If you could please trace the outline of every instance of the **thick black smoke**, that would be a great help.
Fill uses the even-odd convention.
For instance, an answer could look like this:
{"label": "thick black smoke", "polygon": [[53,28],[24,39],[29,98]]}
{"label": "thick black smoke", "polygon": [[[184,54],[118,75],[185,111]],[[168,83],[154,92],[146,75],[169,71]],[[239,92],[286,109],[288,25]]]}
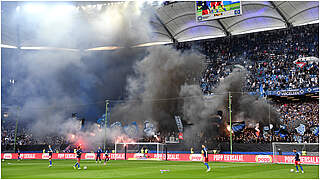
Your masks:
{"label": "thick black smoke", "polygon": [[183,99],[178,97],[181,89],[186,83],[190,83],[191,79],[198,77],[201,70],[201,56],[196,53],[188,52],[182,53],[169,46],[159,46],[155,47],[151,47],[147,49],[148,55],[143,60],[136,63],[134,67],[135,75],[128,78],[127,85],[127,90],[129,94],[126,103],[120,104],[113,109],[111,119],[121,120],[125,120],[129,122],[134,121],[140,122],[141,126],[145,120],[150,121],[156,125],[158,130],[165,132],[173,131],[176,127],[174,117],[182,109],[178,108],[183,104]]}
{"label": "thick black smoke", "polygon": [[[193,98],[185,101],[184,105],[187,111],[184,115],[184,117],[194,124],[191,128],[185,135],[187,142],[195,144],[200,143],[197,139],[200,132],[211,138],[216,136],[225,134],[226,127],[229,122],[229,91],[231,96],[232,118],[232,122],[244,121],[248,127],[255,128],[258,122],[260,127],[271,124],[278,125],[278,114],[274,108],[267,101],[256,96],[250,95],[242,91],[246,73],[246,71],[241,68],[235,68],[231,74],[222,80],[217,88],[215,88],[212,96],[206,98],[201,96],[202,93],[197,85],[188,86],[184,86],[179,94],[186,97],[191,96],[197,96],[197,98]],[[211,125],[209,119],[216,115],[217,111],[223,110],[224,114],[222,122],[216,122],[224,128],[222,132],[207,127]]]}
{"label": "thick black smoke", "polygon": [[[25,121],[32,129],[35,136],[41,136],[54,134],[67,135],[77,130],[70,113],[76,112],[90,121],[94,121],[105,112],[104,102],[107,98],[113,102],[117,99],[124,99],[123,103],[118,103],[112,108],[110,122],[120,121],[124,125],[136,121],[142,130],[143,122],[147,120],[155,124],[157,130],[168,132],[176,129],[174,115],[180,115],[184,120],[195,124],[185,132],[187,138],[196,137],[194,133],[203,132],[208,126],[208,119],[219,110],[225,110],[227,106],[227,92],[240,92],[242,83],[243,72],[234,72],[222,81],[220,86],[215,90],[215,96],[205,98],[199,86],[198,81],[201,71],[201,64],[202,58],[198,53],[191,51],[180,52],[169,46],[158,46],[146,48],[130,48],[131,46],[144,42],[150,41],[151,29],[149,22],[152,13],[141,10],[142,6],[136,2],[128,2],[121,5],[111,7],[103,13],[96,15],[88,14],[84,19],[76,21],[66,18],[55,20],[50,25],[50,19],[39,28],[34,38],[39,42],[46,42],[56,45],[62,45],[67,42],[68,47],[84,47],[100,38],[108,45],[124,47],[115,51],[94,53],[89,51],[69,52],[62,51],[56,52],[47,51],[27,52],[22,53],[19,59],[11,62],[19,77],[15,86],[8,94],[12,101],[21,106],[20,115],[21,122]],[[263,122],[268,122],[270,105],[264,101],[251,96],[236,93],[232,93],[233,118],[243,117],[244,121]],[[90,142],[102,143],[104,138],[104,131],[94,137],[90,137]],[[79,28],[74,34],[65,31],[73,25]],[[107,135],[111,139],[120,132],[115,132],[110,130]],[[82,132],[87,137],[90,132],[96,130],[93,126],[88,128],[88,132]],[[271,119],[276,120],[275,112],[271,110]],[[85,22],[91,22],[89,27],[80,23]],[[50,30],[55,32],[54,36],[50,34]]]}

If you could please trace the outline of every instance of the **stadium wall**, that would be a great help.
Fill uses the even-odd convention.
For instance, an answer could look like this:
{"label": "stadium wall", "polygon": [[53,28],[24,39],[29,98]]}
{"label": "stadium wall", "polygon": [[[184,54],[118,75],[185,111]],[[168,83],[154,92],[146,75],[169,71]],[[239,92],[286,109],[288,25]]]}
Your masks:
{"label": "stadium wall", "polygon": [[[209,161],[220,162],[232,162],[253,163],[275,163],[272,155],[257,155],[229,154],[209,154]],[[204,157],[200,154],[181,154],[175,153],[177,154],[168,154],[167,160],[172,161],[202,161]],[[49,159],[49,154],[47,153],[21,153],[21,159]],[[303,156],[300,158],[302,164],[319,165],[319,156]],[[53,153],[52,159],[76,159],[76,153]],[[277,158],[277,163],[290,164],[294,164],[294,156],[278,155]],[[148,153],[146,155],[150,160],[161,159],[165,159],[165,154]],[[1,159],[18,159],[18,153],[1,153]],[[110,153],[111,160],[125,160],[125,154],[121,153],[113,154],[115,153]],[[127,159],[137,160],[141,158],[141,153],[127,153]],[[89,160],[95,160],[95,153],[82,153],[82,159]]]}
{"label": "stadium wall", "polygon": [[[233,142],[232,144],[234,153],[235,152],[271,152],[273,151],[272,147],[272,143],[258,144],[260,143],[251,143],[247,144],[243,143],[239,143]],[[207,143],[206,146],[209,149],[215,149],[226,152],[226,151],[230,151],[230,142],[222,142],[218,143],[216,142],[214,143]],[[191,148],[189,144],[185,144],[181,143],[183,144],[167,144],[168,151],[186,151],[190,153],[190,148]],[[197,152],[197,149],[200,153],[201,149],[199,148],[193,147]]]}
{"label": "stadium wall", "polygon": [[[273,151],[272,147],[272,143],[260,144],[253,143],[251,144],[239,143],[233,142],[233,151],[236,152],[244,152],[242,153],[251,152],[259,152],[257,153],[264,152],[271,152]],[[185,144],[181,143],[182,144],[167,144],[167,148],[169,152],[175,153],[179,153],[185,151],[186,153],[190,153],[190,148],[191,148],[189,144]],[[22,151],[20,152],[25,151],[42,152],[42,149],[46,149],[48,145],[22,145],[17,147]],[[230,146],[229,142],[222,142],[220,143],[208,143],[207,146],[210,149],[215,149],[226,152],[230,150]],[[9,145],[7,146],[1,146],[1,150],[7,149],[9,153],[11,149],[11,152],[13,152],[13,145]],[[199,148],[193,147],[196,152],[200,152],[201,150],[199,146]],[[67,145],[61,145],[63,146],[59,148],[61,151],[67,147]],[[110,146],[109,149],[113,149],[113,146]],[[5,152],[7,151],[3,151],[1,152]]]}

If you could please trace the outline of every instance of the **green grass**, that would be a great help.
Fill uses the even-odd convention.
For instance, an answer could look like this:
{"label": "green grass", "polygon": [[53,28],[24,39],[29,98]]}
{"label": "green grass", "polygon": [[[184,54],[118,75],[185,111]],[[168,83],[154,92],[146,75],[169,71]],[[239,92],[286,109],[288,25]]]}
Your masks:
{"label": "green grass", "polygon": [[[295,167],[292,165],[265,164],[249,163],[233,163],[211,162],[209,164],[213,171],[206,173],[206,167],[200,162],[189,162],[167,161],[154,161],[130,160],[126,161],[122,160],[113,161],[109,161],[107,165],[100,164],[96,164],[95,161],[82,161],[80,166],[87,166],[89,169],[74,170],[72,167],[76,160],[53,160],[54,166],[48,169],[48,160],[25,160],[21,161],[13,160],[6,160],[1,163],[1,178],[28,179],[68,179],[66,178],[74,179],[83,178],[81,179],[96,178],[101,178],[105,179],[109,178],[134,179],[138,178],[142,179],[146,178],[151,179],[174,179],[181,178],[188,179],[192,178],[209,179],[238,179],[242,178],[257,179],[263,178],[292,179],[304,179],[319,178],[319,166],[311,165],[304,165],[303,167],[306,173],[293,173],[289,171]],[[171,171],[162,173],[160,173],[160,169],[167,169]]]}

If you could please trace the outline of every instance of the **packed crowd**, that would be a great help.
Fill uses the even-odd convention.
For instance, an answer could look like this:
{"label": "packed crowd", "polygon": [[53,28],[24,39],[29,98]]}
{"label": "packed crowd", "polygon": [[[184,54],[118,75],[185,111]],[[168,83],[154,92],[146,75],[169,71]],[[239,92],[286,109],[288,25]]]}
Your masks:
{"label": "packed crowd", "polygon": [[[308,131],[302,136],[298,134],[295,132],[289,132],[284,135],[278,134],[271,134],[270,132],[264,135],[262,134],[258,136],[257,135],[255,130],[253,129],[244,129],[241,133],[233,135],[233,142],[238,143],[261,143],[282,142],[289,142],[310,143],[319,143],[319,137],[313,134],[312,132]],[[216,140],[218,142],[229,142],[230,140],[228,136],[223,136],[225,137],[217,137]]]}
{"label": "packed crowd", "polygon": [[248,76],[246,84],[246,91],[252,92],[259,91],[261,85],[264,91],[287,90],[307,88],[318,87],[318,62],[310,61],[306,62],[306,64],[302,67],[300,67],[291,61],[287,61],[286,59],[278,59],[280,60],[265,62],[255,62],[253,66],[249,66],[249,72],[252,72]]}
{"label": "packed crowd", "polygon": [[221,79],[229,75],[232,70],[233,66],[237,64],[242,66],[246,69],[248,73],[245,85],[243,91],[255,92],[259,91],[261,86],[265,91],[269,90],[290,89],[314,87],[318,86],[318,69],[319,64],[318,61],[306,61],[306,65],[302,67],[298,66],[294,61],[298,59],[305,60],[306,57],[318,57],[319,52],[318,50],[319,44],[318,25],[314,24],[287,29],[253,33],[240,36],[233,36],[195,42],[178,43],[176,48],[184,50],[192,47],[202,52],[206,55],[207,68],[204,72],[200,81],[200,85],[204,93],[208,94],[212,93],[214,87],[218,85]]}
{"label": "packed crowd", "polygon": [[[309,101],[307,102],[284,103],[275,104],[275,106],[280,115],[280,127],[274,128],[270,130],[265,130],[261,127],[259,133],[253,128],[246,128],[238,133],[234,133],[233,138],[233,142],[244,143],[259,143],[282,142],[296,142],[319,143],[319,133],[315,129],[319,127],[319,105],[318,101]],[[303,135],[299,134],[296,128],[301,124],[305,125],[305,131]],[[230,140],[228,136],[223,137],[218,137],[216,141],[223,142],[227,142]]]}
{"label": "packed crowd", "polygon": [[280,122],[287,127],[285,128],[291,130],[292,130],[296,127],[301,123],[305,124],[307,129],[311,127],[319,124],[319,103],[316,101],[310,101],[312,102],[295,103],[277,104],[276,107],[277,107],[280,114]]}
{"label": "packed crowd", "polygon": [[[16,144],[17,146],[32,145],[45,145],[49,144],[54,145],[59,145],[66,144],[68,143],[65,137],[61,136],[49,136],[35,137],[30,129],[23,127],[18,127],[17,129]],[[3,150],[7,150],[12,149],[13,143],[14,145],[15,135],[15,125],[13,124],[6,124],[1,126],[1,145]]]}
{"label": "packed crowd", "polygon": [[15,143],[14,142],[14,138],[15,130],[13,129],[8,129],[3,127],[5,126],[2,126],[1,129],[1,145],[4,146],[11,144]]}

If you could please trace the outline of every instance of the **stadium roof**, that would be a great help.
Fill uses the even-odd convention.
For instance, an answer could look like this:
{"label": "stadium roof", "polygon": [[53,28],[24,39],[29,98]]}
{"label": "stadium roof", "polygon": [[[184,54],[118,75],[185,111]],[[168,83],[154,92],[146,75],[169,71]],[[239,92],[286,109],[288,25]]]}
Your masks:
{"label": "stadium roof", "polygon": [[195,14],[195,2],[176,2],[162,7],[157,10],[157,14],[163,25],[169,31],[165,32],[163,31],[160,33],[167,33],[168,36],[180,42],[189,40],[210,38],[247,33],[274,29],[285,28],[289,26],[297,26],[312,23],[319,23],[319,1],[242,1],[242,8],[243,12],[241,16],[237,16],[215,20],[202,22],[197,22]]}
{"label": "stadium roof", "polygon": [[[172,2],[168,5],[158,7],[151,21],[153,29],[153,37],[151,42],[137,42],[136,46],[149,46],[155,44],[164,44],[177,41],[179,42],[227,36],[283,28],[290,26],[298,26],[311,23],[319,23],[319,1],[242,1],[242,15],[209,21],[200,22],[196,21],[195,2],[182,2]],[[24,2],[17,3],[15,2],[2,2],[2,38],[1,47],[10,48],[15,48],[20,42],[20,46],[40,46],[46,48],[43,46],[61,47],[60,44],[52,44],[44,42],[36,42],[34,37],[37,33],[37,29],[38,23],[36,19],[41,17],[25,19],[19,24],[8,17],[14,17],[18,6]],[[102,50],[110,50],[117,49],[117,44],[106,44],[107,41],[89,28],[85,29],[80,29],[76,27],[72,27],[73,36],[80,37],[84,32],[93,37],[91,42],[76,42],[79,44],[85,44],[86,48],[94,50],[97,47],[109,46],[106,48],[102,48]],[[99,5],[98,9],[103,10],[103,6],[110,4],[110,2],[72,2],[76,6],[89,6],[92,8],[98,8],[94,5]],[[84,15],[73,17],[77,23],[88,23],[88,28],[91,22],[78,19]],[[76,50],[72,48],[79,48],[65,45],[64,48],[71,51]],[[30,24],[36,24],[31,26]]]}

